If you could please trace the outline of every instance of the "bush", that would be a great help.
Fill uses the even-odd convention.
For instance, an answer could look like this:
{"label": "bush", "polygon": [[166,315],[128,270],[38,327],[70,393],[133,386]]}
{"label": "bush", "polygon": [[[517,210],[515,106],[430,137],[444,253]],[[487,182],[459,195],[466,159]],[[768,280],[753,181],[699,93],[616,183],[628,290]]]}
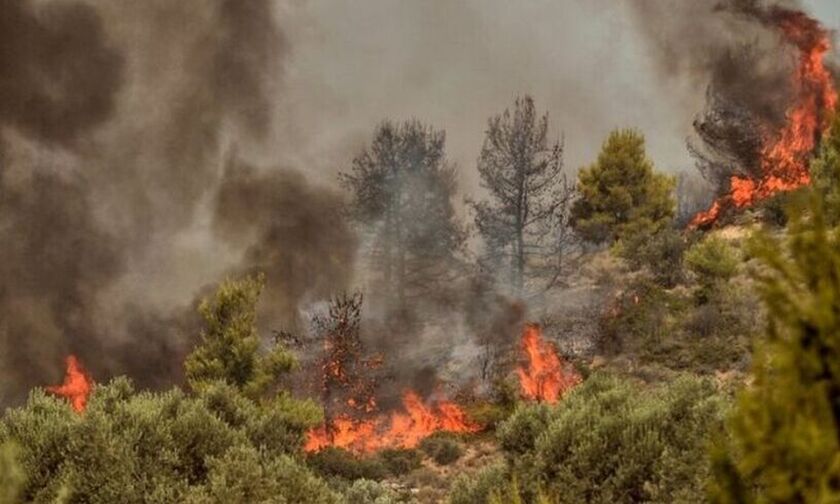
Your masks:
{"label": "bush", "polygon": [[709,472],[705,452],[710,433],[720,427],[725,402],[709,381],[686,376],[666,385],[650,388],[615,376],[596,373],[573,391],[555,408],[537,405],[521,409],[499,430],[500,442],[505,449],[512,474],[518,481],[526,502],[536,499],[542,489],[563,502],[574,503],[603,502],[699,502],[703,500],[705,482]]}
{"label": "bush", "polygon": [[736,250],[726,241],[718,237],[710,235],[690,248],[685,255],[685,261],[688,268],[697,275],[700,288],[697,299],[702,303],[711,299],[723,284],[734,276],[737,272],[740,259]]}
{"label": "bush", "polygon": [[399,476],[410,472],[422,466],[422,456],[416,449],[400,448],[381,449],[378,455],[389,472],[394,476]]}
{"label": "bush", "polygon": [[[298,484],[315,484],[306,469],[284,456],[298,451],[300,439],[310,424],[300,413],[300,404],[281,397],[278,401],[253,402],[229,384],[209,384],[199,396],[188,396],[177,389],[161,393],[134,393],[130,380],[121,378],[95,388],[84,414],[79,416],[63,401],[35,389],[24,407],[8,410],[0,423],[0,440],[11,440],[20,446],[19,462],[26,476],[21,495],[26,502],[51,502],[61,497],[76,502],[179,502],[188,499],[209,499],[216,493],[214,480],[224,479],[224,485],[252,495],[259,495],[263,488],[280,488],[276,500],[299,494]],[[266,480],[279,465],[289,474],[302,475],[285,486]],[[222,473],[219,460],[230,460],[254,470]],[[273,429],[289,437],[283,442],[269,442],[272,438],[257,434]],[[306,495],[322,495],[310,489]],[[328,495],[320,501],[308,502],[330,502]]]}
{"label": "bush", "polygon": [[463,449],[457,441],[448,436],[438,435],[433,435],[420,442],[420,448],[439,465],[449,465],[460,459],[463,454]]}
{"label": "bush", "polygon": [[685,239],[679,231],[671,226],[666,226],[652,234],[644,232],[638,234],[623,237],[616,248],[618,253],[634,270],[645,269],[649,270],[655,281],[660,285],[667,288],[673,287],[683,280],[683,258],[686,247]]}
{"label": "bush", "polygon": [[377,457],[362,457],[344,449],[333,447],[328,447],[308,456],[308,462],[320,475],[331,476],[352,480],[363,478],[378,481],[386,478],[389,474],[389,470],[382,459]]}
{"label": "bush", "polygon": [[0,446],[0,504],[13,504],[19,501],[19,496],[25,480],[25,475],[17,459],[19,451],[17,447],[9,442]]}
{"label": "bush", "polygon": [[395,504],[399,502],[397,497],[394,492],[381,484],[375,481],[364,479],[360,479],[353,482],[344,494],[342,501],[345,504]]}
{"label": "bush", "polygon": [[462,475],[454,481],[449,497],[449,504],[475,504],[488,502],[492,494],[498,490],[506,488],[508,484],[508,474],[503,464],[497,464],[481,471],[476,475]]}

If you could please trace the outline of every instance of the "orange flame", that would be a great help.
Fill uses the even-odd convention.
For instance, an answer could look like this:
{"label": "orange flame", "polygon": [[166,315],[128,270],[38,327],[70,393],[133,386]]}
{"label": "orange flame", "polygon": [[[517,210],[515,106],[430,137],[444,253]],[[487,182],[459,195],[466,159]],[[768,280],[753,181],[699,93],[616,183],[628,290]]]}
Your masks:
{"label": "orange flame", "polygon": [[761,156],[761,176],[756,180],[733,175],[730,180],[730,192],[714,202],[709,210],[697,214],[688,226],[692,228],[707,226],[715,222],[725,207],[744,208],[781,192],[793,190],[811,183],[808,168],[808,157],[815,148],[820,132],[826,129],[828,116],[836,109],[838,98],[831,75],[824,65],[824,56],[830,49],[829,35],[816,21],[799,12],[779,11],[778,25],[787,41],[797,46],[800,52],[799,64],[794,77],[794,88],[797,93],[797,99],[787,112],[787,122],[775,138],[765,140]]}
{"label": "orange flame", "polygon": [[529,399],[552,404],[556,403],[565,392],[581,382],[580,376],[573,370],[564,370],[564,364],[551,344],[543,340],[540,326],[535,324],[527,324],[523,333],[521,345],[524,352],[527,357],[527,365],[517,369],[523,396]]}
{"label": "orange flame", "polygon": [[371,452],[379,449],[396,447],[413,448],[423,439],[436,432],[443,431],[459,433],[470,433],[479,431],[481,427],[469,420],[463,410],[456,404],[446,401],[439,401],[433,406],[426,404],[416,392],[408,390],[403,395],[403,412],[393,412],[389,415],[359,420],[343,415],[331,421],[329,425],[308,431],[304,451],[313,452],[332,446],[362,452]]}
{"label": "orange flame", "polygon": [[70,403],[75,412],[80,413],[84,411],[86,406],[87,400],[92,388],[93,382],[84,370],[76,356],[70,354],[66,359],[66,374],[62,385],[45,387],[47,391],[56,395],[66,398]]}

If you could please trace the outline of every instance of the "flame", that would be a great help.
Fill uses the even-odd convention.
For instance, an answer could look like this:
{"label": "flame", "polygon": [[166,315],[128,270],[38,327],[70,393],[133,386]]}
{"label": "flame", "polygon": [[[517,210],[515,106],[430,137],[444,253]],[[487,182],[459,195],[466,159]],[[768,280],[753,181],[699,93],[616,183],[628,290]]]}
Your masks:
{"label": "flame", "polygon": [[325,425],[309,431],[304,448],[306,452],[314,452],[329,446],[342,448],[360,452],[370,452],[385,448],[412,448],[417,446],[421,440],[436,432],[443,431],[459,433],[470,433],[479,431],[481,427],[469,420],[463,410],[457,405],[448,401],[440,401],[433,405],[425,403],[416,392],[408,390],[403,395],[403,411],[393,412],[389,415],[382,415],[367,419],[355,419],[347,415],[340,416]]}
{"label": "flame", "polygon": [[726,207],[744,208],[781,192],[793,190],[811,183],[808,168],[808,158],[816,146],[820,133],[826,129],[828,117],[836,108],[838,97],[831,75],[824,65],[824,56],[830,49],[829,34],[814,20],[799,12],[777,10],[775,16],[777,25],[787,41],[796,46],[800,50],[799,64],[793,77],[797,98],[786,114],[786,124],[775,137],[766,139],[761,154],[761,176],[756,179],[734,176],[730,178],[730,192],[715,201],[709,210],[697,214],[688,226],[692,228],[708,226],[716,221]]}
{"label": "flame", "polygon": [[540,326],[535,324],[527,324],[524,330],[521,343],[523,351],[527,357],[527,365],[517,369],[523,396],[529,399],[552,404],[556,403],[566,391],[581,382],[580,376],[572,370],[564,370],[564,364],[551,344],[543,340]]}
{"label": "flame", "polygon": [[56,395],[66,398],[70,403],[75,412],[80,413],[84,411],[86,406],[87,400],[92,388],[93,382],[83,368],[75,355],[69,355],[66,359],[66,373],[62,385],[45,387],[47,391]]}

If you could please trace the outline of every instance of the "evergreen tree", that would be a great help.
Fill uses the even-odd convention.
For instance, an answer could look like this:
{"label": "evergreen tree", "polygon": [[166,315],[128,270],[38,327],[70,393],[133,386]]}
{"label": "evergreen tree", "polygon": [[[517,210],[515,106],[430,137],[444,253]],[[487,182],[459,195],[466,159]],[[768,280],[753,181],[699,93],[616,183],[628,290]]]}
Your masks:
{"label": "evergreen tree", "polygon": [[261,342],[256,330],[256,306],[264,285],[264,277],[260,275],[237,281],[226,281],[221,284],[213,298],[204,300],[198,309],[205,321],[205,327],[201,334],[201,342],[185,360],[186,377],[191,387],[198,390],[213,382],[220,381],[236,387],[252,398],[260,397],[275,383],[280,375],[291,370],[296,363],[293,357],[279,342],[267,352],[261,352]]}
{"label": "evergreen tree", "polygon": [[753,381],[742,393],[730,426],[730,439],[715,452],[716,477],[713,487],[713,501],[724,503],[762,502],[767,503],[816,503],[840,501],[840,333],[840,235],[827,225],[820,200],[812,194],[808,212],[791,212],[790,238],[783,243],[765,236],[754,238],[752,252],[764,262],[757,275],[768,319],[765,339],[758,344],[753,356]]}
{"label": "evergreen tree", "polygon": [[672,178],[656,172],[645,151],[644,136],[635,129],[614,130],[606,140],[596,162],[587,168],[581,170],[578,177],[578,191],[580,196],[572,207],[573,226],[582,237],[593,243],[613,242],[623,237],[641,233],[653,234],[669,223],[674,213],[675,203],[672,196],[674,182]]}
{"label": "evergreen tree", "polygon": [[836,114],[828,132],[821,142],[818,156],[811,162],[810,169],[813,187],[818,191],[823,200],[826,220],[829,224],[834,225],[840,223],[840,114]]}
{"label": "evergreen tree", "polygon": [[549,287],[558,279],[567,252],[573,245],[568,229],[568,209],[574,194],[573,187],[565,181],[562,159],[563,149],[560,142],[550,143],[548,139],[548,113],[538,117],[531,96],[515,100],[513,111],[507,109],[489,120],[484,144],[477,164],[482,186],[489,192],[489,200],[471,203],[475,216],[475,223],[487,249],[485,259],[494,266],[509,267],[513,289],[517,295],[525,294],[526,279],[531,275],[547,278]]}
{"label": "evergreen tree", "polygon": [[385,289],[384,295],[395,299],[402,308],[408,299],[427,294],[451,280],[455,267],[455,259],[465,240],[465,233],[455,213],[452,201],[457,189],[455,171],[445,157],[445,134],[412,119],[399,125],[386,120],[376,129],[371,145],[354,158],[350,171],[340,174],[340,181],[352,192],[354,213],[360,221],[372,226],[376,231],[376,244],[371,254],[377,270],[381,270]]}

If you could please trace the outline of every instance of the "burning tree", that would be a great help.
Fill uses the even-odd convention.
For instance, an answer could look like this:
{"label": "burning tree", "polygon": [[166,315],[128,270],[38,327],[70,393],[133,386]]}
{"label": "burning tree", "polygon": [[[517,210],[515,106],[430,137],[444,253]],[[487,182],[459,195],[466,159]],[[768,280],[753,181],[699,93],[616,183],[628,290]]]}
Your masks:
{"label": "burning tree", "polygon": [[761,8],[753,2],[740,2],[733,8],[736,13],[754,20],[777,31],[786,43],[798,51],[798,60],[791,79],[792,97],[786,109],[781,127],[777,127],[758,111],[749,109],[711,87],[709,111],[695,123],[695,128],[707,149],[690,148],[697,158],[700,171],[724,187],[724,193],[707,211],[697,214],[690,225],[694,227],[711,226],[727,209],[747,207],[780,192],[792,190],[811,183],[808,162],[837,104],[837,95],[831,75],[822,60],[830,48],[829,34],[818,22],[801,12],[779,7]]}
{"label": "burning tree", "polygon": [[305,451],[317,451],[327,446],[334,446],[366,452],[388,447],[414,447],[424,438],[437,431],[474,432],[480,428],[468,420],[465,413],[455,404],[445,400],[428,402],[412,390],[405,390],[402,399],[402,410],[383,414],[379,412],[375,396],[380,377],[376,371],[382,367],[383,360],[380,355],[367,356],[360,336],[362,295],[357,293],[351,296],[344,295],[333,300],[326,315],[316,316],[312,323],[323,339],[324,352],[321,362],[322,377],[321,382],[325,422],[323,426],[309,431]]}
{"label": "burning tree", "polygon": [[333,420],[339,416],[355,416],[359,413],[373,413],[377,408],[375,393],[378,381],[374,373],[382,364],[382,355],[366,356],[364,346],[360,338],[361,312],[363,297],[360,292],[349,296],[345,295],[335,298],[330,304],[327,314],[314,316],[313,325],[323,341],[323,355],[321,359],[321,397],[324,410],[325,425],[333,427]]}

